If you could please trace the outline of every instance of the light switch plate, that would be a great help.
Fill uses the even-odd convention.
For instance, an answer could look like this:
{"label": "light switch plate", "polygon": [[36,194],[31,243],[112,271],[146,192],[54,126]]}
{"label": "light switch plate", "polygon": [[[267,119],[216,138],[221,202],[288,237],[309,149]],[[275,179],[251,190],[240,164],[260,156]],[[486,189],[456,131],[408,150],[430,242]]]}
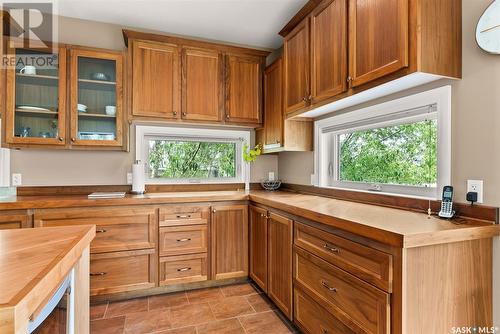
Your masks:
{"label": "light switch plate", "polygon": [[483,180],[467,180],[467,192],[477,192],[478,195],[477,200],[478,198],[477,203],[483,203]]}
{"label": "light switch plate", "polygon": [[17,173],[13,173],[12,176],[12,186],[21,186],[22,184],[22,174]]}
{"label": "light switch plate", "polygon": [[127,184],[130,185],[133,183],[133,174],[131,173],[127,173]]}

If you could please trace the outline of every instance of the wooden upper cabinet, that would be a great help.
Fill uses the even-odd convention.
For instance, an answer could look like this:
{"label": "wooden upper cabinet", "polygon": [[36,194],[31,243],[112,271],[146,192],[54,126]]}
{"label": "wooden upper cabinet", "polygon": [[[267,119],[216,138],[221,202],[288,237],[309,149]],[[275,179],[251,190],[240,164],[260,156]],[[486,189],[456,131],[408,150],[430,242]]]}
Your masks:
{"label": "wooden upper cabinet", "polygon": [[226,113],[225,118],[226,122],[235,123],[252,123],[256,124],[261,122],[261,95],[262,86],[261,82],[262,72],[262,58],[257,57],[234,55],[226,55],[226,65],[225,69],[226,73]]}
{"label": "wooden upper cabinet", "polygon": [[328,0],[321,3],[311,14],[311,90],[312,102],[313,104],[346,91],[348,87],[347,80],[347,0]]}
{"label": "wooden upper cabinet", "polygon": [[408,66],[408,0],[349,0],[349,57],[351,86],[355,87],[390,74]]}
{"label": "wooden upper cabinet", "polygon": [[221,205],[212,207],[211,228],[211,269],[212,279],[223,279],[248,276],[248,210],[247,205],[229,205],[225,206]]}
{"label": "wooden upper cabinet", "polygon": [[265,293],[267,291],[268,263],[267,259],[268,253],[267,251],[268,247],[268,234],[267,211],[265,209],[250,205],[249,210],[250,238],[250,271],[249,275]]}
{"label": "wooden upper cabinet", "polygon": [[283,79],[282,58],[279,58],[265,70],[264,75],[264,146],[268,146],[270,145],[279,147],[283,145],[283,127],[284,123],[283,112]]}
{"label": "wooden upper cabinet", "polygon": [[124,116],[123,107],[123,56],[121,52],[76,48],[70,50],[70,144],[76,146],[122,146],[124,141],[123,120]]}
{"label": "wooden upper cabinet", "polygon": [[291,319],[293,310],[292,303],[293,303],[292,296],[292,257],[293,235],[293,220],[271,212],[268,219],[268,266],[269,270],[268,277],[268,295],[290,320]]}
{"label": "wooden upper cabinet", "polygon": [[222,117],[223,107],[223,57],[221,53],[216,50],[206,50],[194,48],[184,48],[182,51],[182,118],[188,120],[220,121]]}
{"label": "wooden upper cabinet", "polygon": [[304,108],[309,105],[310,87],[310,50],[309,27],[309,20],[307,17],[287,35],[284,40],[284,64],[285,110],[287,114]]}
{"label": "wooden upper cabinet", "polygon": [[132,48],[133,69],[132,74],[132,115],[137,116],[159,117],[164,118],[176,118],[180,117],[180,54],[178,46],[169,44],[140,41],[133,41]]}
{"label": "wooden upper cabinet", "polygon": [[[55,47],[55,54],[45,53],[32,49],[11,47],[7,49],[7,57],[15,58],[16,67],[6,69],[6,83],[5,100],[5,117],[3,124],[5,131],[5,140],[7,144],[36,146],[41,145],[62,146],[66,145],[67,89],[66,71],[67,67],[67,48],[63,46]],[[47,60],[47,66],[24,66],[31,57],[40,60]],[[49,62],[55,58],[56,62]]]}

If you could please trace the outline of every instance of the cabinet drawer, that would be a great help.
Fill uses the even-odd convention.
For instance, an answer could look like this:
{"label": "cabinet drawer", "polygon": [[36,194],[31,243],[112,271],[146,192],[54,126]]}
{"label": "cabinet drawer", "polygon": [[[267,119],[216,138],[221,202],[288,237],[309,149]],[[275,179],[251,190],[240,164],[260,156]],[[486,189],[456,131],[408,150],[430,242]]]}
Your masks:
{"label": "cabinet drawer", "polygon": [[145,250],[107,253],[91,255],[90,268],[90,279],[91,295],[105,294],[129,291],[153,287],[156,285],[156,276],[157,256],[154,249]]}
{"label": "cabinet drawer", "polygon": [[195,282],[207,280],[207,253],[202,254],[186,255],[164,257],[160,258],[159,274],[160,278],[160,285],[164,285]]}
{"label": "cabinet drawer", "polygon": [[391,255],[349,240],[301,223],[295,223],[295,244],[306,250],[339,267],[372,284],[388,292],[392,292],[392,257]]}
{"label": "cabinet drawer", "polygon": [[96,225],[96,236],[91,244],[91,253],[100,253],[117,251],[136,250],[156,247],[157,233],[156,210],[152,208],[132,208],[111,208],[76,210],[71,209],[57,210],[44,210],[35,212],[35,227],[46,227],[76,225]]}
{"label": "cabinet drawer", "polygon": [[160,257],[161,256],[179,255],[197,253],[207,253],[207,225],[192,225],[190,226],[166,227],[160,227],[159,240]]}
{"label": "cabinet drawer", "polygon": [[355,332],[350,329],[339,320],[331,315],[331,314],[318,304],[310,297],[299,289],[295,289],[294,293],[295,311],[294,318],[299,327],[306,333],[313,334],[319,333],[334,334],[354,334]]}
{"label": "cabinet drawer", "polygon": [[173,226],[194,225],[207,224],[210,216],[210,206],[170,206],[160,208],[159,213],[159,218],[160,226]]}
{"label": "cabinet drawer", "polygon": [[387,333],[389,329],[390,305],[390,299],[388,294],[346,272],[311,254],[295,246],[295,284],[302,289],[320,303],[335,316],[351,327],[356,328],[365,333],[378,334]]}

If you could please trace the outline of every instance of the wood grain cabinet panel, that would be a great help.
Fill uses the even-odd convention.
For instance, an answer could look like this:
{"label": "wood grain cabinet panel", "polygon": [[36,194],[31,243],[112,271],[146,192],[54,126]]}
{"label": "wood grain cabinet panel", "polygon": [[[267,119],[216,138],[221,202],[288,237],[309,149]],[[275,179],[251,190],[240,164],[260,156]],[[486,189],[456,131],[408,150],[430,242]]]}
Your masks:
{"label": "wood grain cabinet panel", "polygon": [[207,275],[207,253],[199,254],[162,257],[160,258],[159,271],[159,284],[164,285],[195,282],[207,280],[208,276]]}
{"label": "wood grain cabinet panel", "polygon": [[311,92],[312,102],[313,104],[346,91],[348,87],[347,80],[347,0],[328,0],[323,2],[311,13]]}
{"label": "wood grain cabinet panel", "polygon": [[284,115],[283,108],[283,73],[282,58],[278,58],[273,64],[266,68],[264,75],[264,142],[264,146],[272,145],[281,146],[284,144],[283,137]]}
{"label": "wood grain cabinet panel", "polygon": [[142,116],[157,117],[175,119],[180,117],[180,53],[177,45],[140,41],[133,41],[132,46],[132,58],[133,62],[132,79],[132,115],[137,116]]}
{"label": "wood grain cabinet panel", "polygon": [[271,212],[268,221],[268,266],[269,270],[268,277],[268,295],[290,320],[293,312],[292,302],[292,257],[293,235],[293,221],[289,219]]}
{"label": "wood grain cabinet panel", "polygon": [[226,55],[226,64],[225,68],[226,74],[226,86],[225,121],[231,123],[242,123],[257,124],[261,122],[262,94],[262,85],[261,81],[262,77],[262,59],[258,57],[254,57],[234,55]]}
{"label": "wood grain cabinet panel", "polygon": [[285,37],[284,42],[284,85],[285,93],[284,97],[285,109],[286,114],[288,114],[304,108],[309,105],[310,86],[310,52],[309,19],[307,18],[297,25],[292,32]]}
{"label": "wood grain cabinet panel", "polygon": [[5,211],[0,213],[0,230],[9,229],[14,229],[31,227],[31,221],[30,217],[26,212],[22,211]]}
{"label": "wood grain cabinet panel", "polygon": [[351,86],[355,87],[390,74],[408,65],[408,0],[349,0],[349,58],[351,82]]}
{"label": "wood grain cabinet panel", "polygon": [[165,227],[160,227],[159,238],[159,250],[160,256],[164,256],[197,253],[206,253],[208,250],[207,229],[207,225],[191,225],[187,226]]}
{"label": "wood grain cabinet panel", "polygon": [[250,205],[249,208],[250,242],[250,271],[249,275],[263,291],[267,293],[268,269],[268,227],[267,210],[254,206]]}
{"label": "wood grain cabinet panel", "polygon": [[91,254],[90,267],[90,294],[94,295],[109,294],[136,290],[150,288],[157,285],[157,255],[154,249],[142,250],[96,254]]}
{"label": "wood grain cabinet panel", "polygon": [[182,51],[182,118],[188,120],[213,121],[219,121],[222,119],[223,105],[223,58],[222,53],[215,50],[205,50],[193,48],[184,48]]}
{"label": "wood grain cabinet panel", "polygon": [[144,207],[129,207],[125,208],[100,208],[94,209],[86,208],[85,210],[79,209],[44,209],[35,211],[34,222],[34,227],[45,227],[75,225],[96,225],[96,236],[91,244],[91,253],[97,253],[138,249],[156,248],[157,233],[158,233],[156,209]]}
{"label": "wood grain cabinet panel", "polygon": [[314,301],[313,299],[299,289],[295,289],[294,294],[294,306],[295,304],[294,318],[296,323],[306,334],[314,334],[318,333],[325,334],[354,334],[355,332],[350,329],[339,320]]}
{"label": "wood grain cabinet panel", "polygon": [[388,292],[392,292],[392,284],[393,266],[392,255],[380,251],[349,240],[304,224],[295,223],[295,244],[306,250],[366,281]]}
{"label": "wood grain cabinet panel", "polygon": [[191,206],[183,205],[181,206],[175,205],[173,206],[160,207],[159,212],[159,225],[163,227],[164,226],[174,226],[197,225],[205,225],[209,223],[210,217],[210,206]]}
{"label": "wood grain cabinet panel", "polygon": [[221,205],[212,207],[211,228],[211,271],[212,279],[222,279],[248,276],[248,209],[247,205],[229,205],[225,206]]}
{"label": "wood grain cabinet panel", "polygon": [[347,324],[357,332],[380,334],[388,333],[390,329],[390,295],[317,257],[295,246],[294,264],[295,268],[295,286],[303,290],[335,316]]}

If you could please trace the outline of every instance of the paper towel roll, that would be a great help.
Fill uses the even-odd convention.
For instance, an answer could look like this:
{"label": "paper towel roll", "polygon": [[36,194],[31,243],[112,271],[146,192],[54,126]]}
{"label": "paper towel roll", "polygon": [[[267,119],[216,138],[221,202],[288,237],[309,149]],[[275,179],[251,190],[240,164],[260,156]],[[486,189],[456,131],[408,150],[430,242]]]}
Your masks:
{"label": "paper towel roll", "polygon": [[145,191],[145,174],[144,165],[141,161],[136,161],[132,166],[132,192],[138,194],[143,194]]}

